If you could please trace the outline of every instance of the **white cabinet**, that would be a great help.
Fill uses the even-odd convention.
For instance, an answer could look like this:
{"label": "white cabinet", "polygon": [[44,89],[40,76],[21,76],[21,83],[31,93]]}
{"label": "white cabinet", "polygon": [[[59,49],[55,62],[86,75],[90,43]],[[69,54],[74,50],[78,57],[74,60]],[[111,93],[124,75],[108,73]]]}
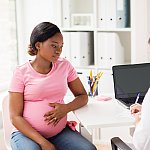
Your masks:
{"label": "white cabinet", "polygon": [[[149,0],[144,0],[140,1],[134,0],[77,0],[48,0],[44,1],[38,0],[36,1],[37,3],[36,7],[32,7],[33,2],[29,0],[21,0],[23,1],[16,0],[17,18],[17,24],[18,32],[17,36],[19,37],[18,41],[19,55],[20,62],[24,61],[26,54],[25,49],[29,43],[29,39],[31,31],[36,24],[42,21],[48,21],[52,22],[56,24],[60,27],[63,32],[92,32],[93,36],[92,35],[93,41],[93,51],[94,55],[93,58],[95,66],[99,67],[98,64],[99,57],[98,54],[99,49],[97,45],[99,42],[97,35],[100,32],[114,33],[118,34],[122,45],[124,49],[124,63],[128,63],[145,62],[149,59],[148,55],[149,55],[147,43],[148,38],[150,29],[149,24],[149,19],[148,18],[150,15],[148,7],[149,7]],[[111,26],[109,22],[114,22],[114,18],[119,19],[117,16],[117,12],[115,10],[119,9],[120,10],[124,9],[121,4],[125,1],[130,1],[130,7],[128,7],[128,19],[130,19],[129,23],[126,26],[128,27],[122,28],[118,27],[116,24]],[[116,5],[112,5],[115,1],[119,2]],[[111,17],[107,17],[114,13],[115,12]],[[102,21],[104,24],[100,25]],[[107,44],[109,45],[109,40]],[[107,21],[107,24],[104,22]]]}
{"label": "white cabinet", "polygon": [[[143,0],[142,2],[134,0],[76,0],[61,0],[61,7],[62,5],[61,14],[62,18],[61,23],[61,28],[63,32],[92,32],[94,36],[92,36],[94,42],[93,45],[93,51],[94,55],[93,58],[95,66],[102,68],[108,68],[104,65],[99,65],[99,59],[101,58],[101,54],[105,55],[109,55],[112,51],[111,46],[111,39],[107,33],[115,33],[118,37],[121,43],[115,48],[118,49],[121,45],[124,49],[124,53],[122,56],[122,52],[115,52],[119,58],[124,57],[120,61],[121,64],[128,63],[144,62],[147,61],[147,48],[148,26],[148,10],[147,6],[148,4],[148,0]],[[105,39],[99,39],[99,34],[105,33],[107,40],[102,44],[106,43],[105,46],[110,46],[109,50],[107,53],[104,48],[100,48],[102,47],[98,45]],[[115,63],[113,65],[119,63],[119,60],[114,60]],[[138,52],[143,56],[143,57],[138,56]],[[114,59],[119,59],[115,56],[114,54]],[[67,24],[66,22],[67,19]]]}
{"label": "white cabinet", "polygon": [[[90,44],[94,48],[90,50],[94,61],[86,66],[93,65],[105,69],[110,69],[112,65],[119,64],[130,63],[132,62],[131,57],[131,43],[132,45],[131,39],[132,29],[130,24],[131,12],[130,0],[87,0],[85,5],[85,0],[61,0],[62,10],[61,8],[62,19],[61,28],[64,34],[68,33],[78,32],[75,34],[80,34],[80,32],[84,32],[91,33],[91,40],[94,40]],[[84,44],[85,47],[82,48],[82,51],[88,51],[87,46],[89,46],[85,42],[89,37],[85,37],[81,40],[79,37],[76,45],[85,43]],[[77,64],[76,62],[76,66],[85,66],[84,63]],[[76,41],[72,39],[70,42],[73,43]],[[71,45],[70,52],[73,48]],[[82,61],[80,57],[78,61]],[[75,60],[71,58],[71,61]],[[64,42],[65,44],[65,39]]]}
{"label": "white cabinet", "polygon": [[91,0],[85,0],[87,1],[81,0],[61,0],[62,4],[62,26],[63,28],[78,27],[79,25],[80,29],[82,27],[89,26],[87,27],[93,26],[93,20],[94,22],[93,18],[94,12],[93,14],[94,6],[93,8],[94,2]]}
{"label": "white cabinet", "polygon": [[[80,68],[85,69],[85,65],[88,68],[92,67],[96,69],[97,72],[103,70],[103,72],[106,72],[107,76],[101,84],[107,84],[111,82],[110,86],[104,86],[104,91],[108,92],[113,90],[112,79],[112,75],[110,76],[107,74],[111,74],[111,69],[113,65],[122,64],[134,63],[147,62],[148,60],[147,54],[148,54],[147,48],[148,26],[147,19],[148,21],[147,14],[148,8],[146,7],[149,0],[145,0],[141,2],[134,0],[73,0],[61,0],[61,7],[62,5],[61,13],[62,17],[61,24],[61,28],[64,35],[67,33],[72,34],[76,31],[76,34],[80,34],[82,32],[91,33],[91,40],[94,40],[90,44],[92,46],[89,59],[91,59],[94,61],[88,61],[91,63],[84,63],[84,60],[81,59],[82,52],[89,53],[88,46],[86,42],[88,38],[87,37],[81,38],[76,38],[76,41],[71,38],[68,41],[65,37],[64,43],[75,43],[77,50],[75,47],[70,44],[70,51],[67,52],[70,53],[70,60],[76,68]],[[71,53],[78,52],[77,48],[80,49],[81,53],[78,53],[79,60],[72,58]],[[141,17],[139,19],[139,12]],[[142,57],[138,56],[142,54]],[[140,9],[142,4],[142,9]]]}
{"label": "white cabinet", "polygon": [[64,41],[64,45],[62,53],[63,58],[64,57],[69,59],[75,67],[82,66],[87,66],[95,63],[94,62],[93,58],[94,54],[93,48],[94,50],[93,37],[93,33],[91,32],[63,32]]}

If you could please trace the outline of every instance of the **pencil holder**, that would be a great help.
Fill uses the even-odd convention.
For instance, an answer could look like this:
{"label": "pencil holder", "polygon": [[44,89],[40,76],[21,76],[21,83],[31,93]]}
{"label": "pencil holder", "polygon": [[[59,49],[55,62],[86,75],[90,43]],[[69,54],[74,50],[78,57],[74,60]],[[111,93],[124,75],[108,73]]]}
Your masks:
{"label": "pencil holder", "polygon": [[[98,81],[95,80],[93,81],[90,80],[90,77],[88,77],[88,96],[93,97],[97,96],[98,94]],[[95,79],[95,78],[94,77],[94,79]]]}

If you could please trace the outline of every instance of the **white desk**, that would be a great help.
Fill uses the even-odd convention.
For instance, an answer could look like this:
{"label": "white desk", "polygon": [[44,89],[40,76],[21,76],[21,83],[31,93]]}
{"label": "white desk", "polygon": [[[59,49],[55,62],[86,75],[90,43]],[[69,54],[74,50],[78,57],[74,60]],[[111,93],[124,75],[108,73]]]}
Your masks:
{"label": "white desk", "polygon": [[113,127],[126,126],[130,126],[134,124],[134,119],[131,115],[129,110],[120,105],[116,100],[104,101],[99,101],[90,98],[88,104],[85,106],[79,109],[74,111],[74,113],[83,126],[87,129],[90,134],[93,135],[93,129],[99,128],[97,129],[99,129],[107,127]]}

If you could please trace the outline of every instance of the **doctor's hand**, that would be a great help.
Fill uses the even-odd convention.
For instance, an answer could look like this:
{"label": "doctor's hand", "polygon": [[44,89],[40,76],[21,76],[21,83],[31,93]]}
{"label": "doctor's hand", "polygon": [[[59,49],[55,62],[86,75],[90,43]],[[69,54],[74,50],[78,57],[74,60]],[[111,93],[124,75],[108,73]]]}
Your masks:
{"label": "doctor's hand", "polygon": [[135,119],[135,123],[136,125],[140,122],[141,118],[141,111],[142,105],[137,103],[130,106],[130,108],[131,113],[134,117]]}
{"label": "doctor's hand", "polygon": [[55,126],[62,118],[66,116],[68,112],[67,105],[66,104],[54,103],[49,103],[49,106],[54,108],[54,109],[46,113],[45,112],[44,118],[45,116],[45,122],[46,120],[47,124],[49,124],[53,123],[54,125]]}
{"label": "doctor's hand", "polygon": [[130,106],[130,110],[131,114],[135,114],[141,112],[142,105],[138,103],[137,103],[135,104],[134,104]]}

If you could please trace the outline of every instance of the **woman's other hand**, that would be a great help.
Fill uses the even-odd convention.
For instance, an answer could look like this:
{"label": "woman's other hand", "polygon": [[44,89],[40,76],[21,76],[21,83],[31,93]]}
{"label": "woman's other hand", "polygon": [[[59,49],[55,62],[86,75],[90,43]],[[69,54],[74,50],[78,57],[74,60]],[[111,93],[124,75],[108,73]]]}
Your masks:
{"label": "woman's other hand", "polygon": [[46,140],[47,141],[45,141],[41,144],[40,145],[42,150],[56,150],[55,146],[53,145],[55,144],[53,144]]}

